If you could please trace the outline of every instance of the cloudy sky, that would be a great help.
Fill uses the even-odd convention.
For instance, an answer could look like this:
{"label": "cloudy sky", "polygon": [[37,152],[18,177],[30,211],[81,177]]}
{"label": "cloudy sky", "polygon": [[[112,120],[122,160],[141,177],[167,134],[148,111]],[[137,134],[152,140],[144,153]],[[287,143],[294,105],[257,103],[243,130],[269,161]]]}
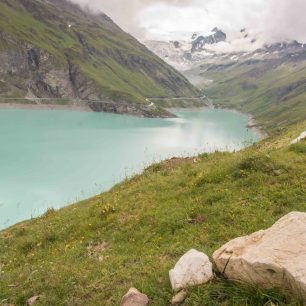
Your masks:
{"label": "cloudy sky", "polygon": [[163,40],[174,39],[180,39],[190,37],[190,33],[197,32],[204,34],[209,33],[212,28],[217,26],[227,32],[229,36],[234,38],[238,33],[241,28],[247,28],[251,33],[262,36],[267,40],[279,41],[280,40],[291,40],[295,39],[306,43],[306,18],[304,17],[306,10],[306,0],[70,0],[79,4],[88,6],[95,11],[101,10],[106,13],[118,24],[125,30],[142,40],[147,39],[159,39]]}

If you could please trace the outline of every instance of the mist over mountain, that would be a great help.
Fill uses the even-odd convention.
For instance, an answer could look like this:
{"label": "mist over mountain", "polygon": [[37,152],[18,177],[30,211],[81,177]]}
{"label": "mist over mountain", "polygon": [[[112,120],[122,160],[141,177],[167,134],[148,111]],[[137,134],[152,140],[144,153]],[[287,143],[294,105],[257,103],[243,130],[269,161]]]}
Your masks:
{"label": "mist over mountain", "polygon": [[254,35],[261,36],[264,40],[274,42],[282,40],[297,40],[300,42],[306,42],[306,33],[304,30],[306,26],[306,20],[303,15],[306,9],[306,2],[303,0],[256,0],[252,1],[236,0],[229,1],[223,0],[208,0],[204,2],[199,0],[185,0],[181,1],[173,0],[133,0],[129,1],[119,0],[108,1],[88,0],[70,0],[74,2],[90,8],[95,12],[101,10],[108,14],[125,30],[142,40],[154,39],[159,40],[182,39],[188,37],[190,33],[195,32],[208,33],[213,27],[217,25],[225,31],[230,38],[234,38],[239,29],[244,28],[248,28]]}

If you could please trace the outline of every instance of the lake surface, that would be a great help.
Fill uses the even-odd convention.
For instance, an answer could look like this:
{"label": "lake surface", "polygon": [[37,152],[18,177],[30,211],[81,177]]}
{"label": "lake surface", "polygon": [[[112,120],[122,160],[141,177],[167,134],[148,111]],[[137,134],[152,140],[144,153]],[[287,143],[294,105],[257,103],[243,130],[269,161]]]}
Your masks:
{"label": "lake surface", "polygon": [[178,118],[172,119],[150,119],[101,113],[51,110],[4,110],[0,111],[0,230],[19,221],[40,215],[50,207],[58,208],[99,193],[108,189],[118,182],[130,175],[140,171],[152,162],[175,156],[185,156],[218,150],[236,150],[258,140],[258,136],[246,128],[248,117],[236,112],[221,110],[207,110],[177,112]]}

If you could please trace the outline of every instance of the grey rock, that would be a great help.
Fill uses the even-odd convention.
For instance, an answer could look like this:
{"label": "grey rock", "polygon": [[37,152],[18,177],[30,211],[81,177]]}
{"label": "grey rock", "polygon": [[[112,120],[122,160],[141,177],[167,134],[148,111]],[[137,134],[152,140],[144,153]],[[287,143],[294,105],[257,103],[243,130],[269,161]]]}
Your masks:
{"label": "grey rock", "polygon": [[174,269],[170,270],[169,275],[172,287],[175,291],[189,286],[196,285],[204,284],[210,281],[213,277],[212,264],[209,259],[208,256],[203,253],[193,249],[182,256],[175,266]]}
{"label": "grey rock", "polygon": [[187,290],[183,289],[174,296],[171,301],[171,305],[176,306],[178,306],[182,304],[185,300],[188,294]]}
{"label": "grey rock", "polygon": [[146,295],[141,293],[135,288],[130,288],[126,295],[123,297],[121,302],[120,306],[146,306],[149,304],[149,300],[147,296]]}
{"label": "grey rock", "polygon": [[206,44],[210,45],[218,43],[226,40],[227,37],[225,33],[217,28],[215,28],[211,31],[214,32],[212,35],[204,36],[200,36],[195,39],[192,44],[191,53],[203,50]]}
{"label": "grey rock", "polygon": [[26,303],[27,306],[32,306],[39,298],[38,294],[37,296],[34,296],[28,299]]}
{"label": "grey rock", "polygon": [[290,143],[292,144],[294,144],[298,143],[304,139],[306,139],[306,131],[305,131],[301,133],[300,136],[295,139]]}
{"label": "grey rock", "polygon": [[289,292],[306,301],[306,254],[305,250],[306,242],[306,213],[296,212],[292,212],[279,220],[269,229],[259,231],[248,236],[236,238],[223,246],[213,254],[213,258],[219,271],[230,279],[266,288],[279,288],[285,292]]}

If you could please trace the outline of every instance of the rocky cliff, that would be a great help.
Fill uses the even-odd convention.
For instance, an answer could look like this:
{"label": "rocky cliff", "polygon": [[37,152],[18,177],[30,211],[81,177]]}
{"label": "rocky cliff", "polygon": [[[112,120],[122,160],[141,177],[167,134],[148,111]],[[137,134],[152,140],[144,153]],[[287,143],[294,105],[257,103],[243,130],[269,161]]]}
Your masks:
{"label": "rocky cliff", "polygon": [[191,53],[192,52],[193,53],[197,51],[200,51],[204,49],[206,45],[210,45],[217,44],[217,43],[225,41],[227,36],[224,32],[216,27],[212,30],[212,34],[211,35],[203,36],[197,36],[197,34],[193,34],[192,37],[195,38],[192,43]]}

